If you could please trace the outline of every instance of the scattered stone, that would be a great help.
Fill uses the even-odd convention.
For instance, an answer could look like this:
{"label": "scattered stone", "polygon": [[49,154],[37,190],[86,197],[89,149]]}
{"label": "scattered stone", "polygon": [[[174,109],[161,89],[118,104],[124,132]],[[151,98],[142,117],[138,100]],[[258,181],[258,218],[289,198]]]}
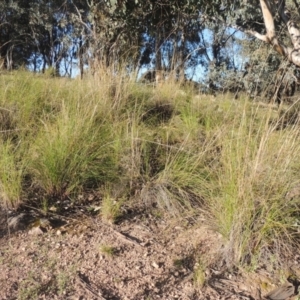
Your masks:
{"label": "scattered stone", "polygon": [[13,231],[23,230],[26,228],[27,224],[26,220],[27,214],[23,213],[18,214],[20,215],[13,216],[8,218],[8,226],[9,230],[15,232]]}
{"label": "scattered stone", "polygon": [[[260,280],[238,281],[240,275],[224,272],[220,266],[206,266],[205,272],[207,284],[200,288],[195,286],[193,267],[197,261],[199,253],[214,255],[220,245],[218,235],[206,229],[198,230],[194,228],[188,229],[171,226],[162,228],[158,225],[151,224],[151,230],[145,230],[145,224],[150,221],[139,216],[133,220],[123,220],[120,224],[108,225],[99,218],[88,219],[90,225],[86,226],[86,219],[73,220],[64,223],[65,228],[57,226],[53,218],[49,219],[43,217],[39,219],[39,223],[48,223],[42,219],[51,221],[54,229],[41,237],[34,236],[41,234],[46,230],[40,226],[30,229],[30,233],[5,235],[0,240],[0,263],[1,267],[0,278],[0,299],[17,299],[24,291],[33,293],[27,299],[71,299],[75,300],[92,299],[114,299],[135,300],[151,298],[163,300],[180,299],[184,300],[193,299],[229,299],[234,300],[261,299],[253,293],[260,284]],[[118,250],[118,255],[108,258],[99,252],[98,244],[108,245]],[[300,256],[296,250],[293,259],[299,270]],[[182,259],[183,265],[178,266],[174,265],[174,258]],[[75,228],[81,234],[62,234],[71,232]],[[261,290],[262,295],[267,293],[269,289]],[[76,275],[76,270],[80,270],[80,276]],[[196,255],[190,261],[191,253]],[[5,226],[9,225],[5,216]],[[152,243],[143,244],[145,240]],[[21,215],[20,219],[28,217]]]}
{"label": "scattered stone", "polygon": [[31,228],[28,232],[29,235],[42,235],[44,233],[42,229],[39,227],[35,227]]}
{"label": "scattered stone", "polygon": [[49,209],[49,211],[56,212],[57,210],[58,209],[54,206],[51,206]]}

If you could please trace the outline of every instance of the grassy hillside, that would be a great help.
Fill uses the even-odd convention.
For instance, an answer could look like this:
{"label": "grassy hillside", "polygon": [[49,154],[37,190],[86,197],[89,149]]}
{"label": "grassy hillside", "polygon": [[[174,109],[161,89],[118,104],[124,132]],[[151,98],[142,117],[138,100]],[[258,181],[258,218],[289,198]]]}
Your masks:
{"label": "grassy hillside", "polygon": [[300,225],[300,140],[297,114],[293,113],[297,104],[288,109],[286,113],[248,101],[246,97],[236,100],[230,95],[198,95],[192,88],[179,86],[174,83],[166,83],[158,87],[136,83],[126,76],[111,77],[104,73],[99,77],[86,78],[82,81],[48,77],[20,71],[0,76],[0,199],[2,207],[17,208],[23,204],[32,203],[46,210],[58,199],[70,198],[75,203],[85,200],[81,196],[90,190],[97,191],[102,201],[101,216],[114,222],[122,213],[121,206],[141,205],[149,209],[156,207],[156,212],[162,216],[175,216],[180,223],[190,216],[197,226],[208,226],[222,235],[223,246],[219,256],[229,265],[246,265],[250,266],[271,256],[277,259],[284,253],[292,252],[299,239]]}

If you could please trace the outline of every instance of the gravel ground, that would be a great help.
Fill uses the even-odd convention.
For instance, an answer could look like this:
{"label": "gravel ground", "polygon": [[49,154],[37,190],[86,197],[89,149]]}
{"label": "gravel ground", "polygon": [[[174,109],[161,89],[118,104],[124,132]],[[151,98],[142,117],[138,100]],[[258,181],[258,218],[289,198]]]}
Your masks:
{"label": "gravel ground", "polygon": [[[44,227],[42,222],[30,229],[27,225],[14,232],[7,232],[7,225],[8,218],[2,213],[0,217],[0,299],[81,299],[122,299],[126,300],[169,299],[260,299],[258,278],[249,280],[236,275],[221,271],[222,266],[201,268],[203,261],[218,261],[217,254],[222,246],[222,241],[220,236],[210,231],[204,227],[200,228],[186,222],[186,226],[179,225],[173,220],[165,221],[155,217],[149,213],[141,213],[124,220],[117,225],[106,223],[99,217],[93,217],[82,214],[74,218],[66,218],[58,225],[51,220]],[[276,286],[268,279],[270,275],[262,273],[265,277],[264,281],[270,281],[270,288]],[[201,275],[208,279],[201,285]]]}

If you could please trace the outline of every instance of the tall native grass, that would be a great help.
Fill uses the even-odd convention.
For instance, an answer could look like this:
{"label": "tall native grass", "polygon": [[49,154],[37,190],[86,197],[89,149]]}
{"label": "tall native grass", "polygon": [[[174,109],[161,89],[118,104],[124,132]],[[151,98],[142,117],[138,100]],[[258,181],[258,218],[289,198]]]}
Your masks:
{"label": "tall native grass", "polygon": [[221,141],[220,162],[217,170],[219,175],[217,180],[212,187],[212,192],[208,205],[210,209],[211,219],[214,228],[221,233],[224,239],[224,259],[230,267],[238,262],[249,263],[263,259],[268,259],[273,256],[279,259],[279,253],[289,253],[298,242],[300,229],[294,226],[299,223],[299,210],[300,206],[299,197],[287,197],[288,193],[300,183],[296,171],[299,167],[300,149],[298,124],[283,131],[278,130],[278,124],[271,121],[272,110],[261,111],[258,107],[250,112],[248,107],[243,107],[231,126],[224,127]]}
{"label": "tall native grass", "polygon": [[24,166],[21,157],[21,152],[19,148],[20,145],[14,145],[11,140],[5,140],[7,141],[0,140],[0,197],[0,203],[2,206],[10,208],[11,207],[17,208],[22,201],[21,199],[22,189],[22,181],[24,174]]}
{"label": "tall native grass", "polygon": [[74,190],[80,189],[85,185],[93,186],[93,184],[105,180],[113,180],[114,175],[112,174],[115,167],[113,143],[113,135],[108,123],[101,120],[101,114],[97,115],[98,106],[89,107],[89,103],[63,103],[60,111],[52,121],[43,120],[39,131],[30,149],[31,157],[29,167],[29,171],[33,176],[33,180],[49,194],[59,195],[63,193],[69,194]]}
{"label": "tall native grass", "polygon": [[23,72],[10,73],[0,77],[0,134],[1,157],[0,179],[1,205],[16,207],[25,202],[32,189],[46,197],[68,196],[76,201],[76,195],[88,189],[96,189],[105,201],[102,216],[108,216],[117,209],[119,218],[122,204],[132,203],[150,208],[154,206],[166,213],[177,216],[192,215],[197,223],[197,215],[223,237],[222,256],[229,266],[242,263],[246,264],[292,250],[299,237],[300,180],[298,175],[300,167],[299,158],[300,153],[299,128],[297,113],[281,113],[271,108],[261,107],[243,96],[238,100],[234,100],[232,95],[204,95],[169,81],[157,87],[138,83],[125,73],[110,73],[100,67],[98,76],[86,76],[84,80],[55,78]]}

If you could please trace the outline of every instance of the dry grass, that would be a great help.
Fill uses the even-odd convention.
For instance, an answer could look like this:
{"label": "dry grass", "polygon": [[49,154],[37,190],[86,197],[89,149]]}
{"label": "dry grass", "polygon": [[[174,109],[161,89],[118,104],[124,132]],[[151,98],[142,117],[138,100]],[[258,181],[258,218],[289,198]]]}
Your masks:
{"label": "dry grass", "polygon": [[208,95],[196,95],[192,89],[183,89],[171,81],[156,88],[137,83],[124,73],[112,76],[103,70],[99,70],[101,75],[87,78],[81,81],[47,77],[20,72],[0,77],[1,155],[0,161],[1,165],[0,178],[1,205],[15,207],[22,203],[30,191],[27,186],[43,192],[42,198],[67,196],[76,199],[78,193],[90,188],[103,190],[104,186],[119,187],[122,195],[115,197],[112,190],[103,193],[102,216],[114,223],[120,214],[121,205],[130,200],[139,202],[148,207],[155,205],[162,211],[178,216],[189,214],[196,219],[199,214],[205,215],[209,226],[223,235],[225,245],[223,256],[229,266],[263,260],[268,254],[275,255],[292,250],[299,238],[299,194],[293,192],[300,184],[298,175],[300,166],[299,125],[295,113],[278,115],[277,111],[253,104],[246,99],[233,100],[231,95],[219,95],[215,98]]}

